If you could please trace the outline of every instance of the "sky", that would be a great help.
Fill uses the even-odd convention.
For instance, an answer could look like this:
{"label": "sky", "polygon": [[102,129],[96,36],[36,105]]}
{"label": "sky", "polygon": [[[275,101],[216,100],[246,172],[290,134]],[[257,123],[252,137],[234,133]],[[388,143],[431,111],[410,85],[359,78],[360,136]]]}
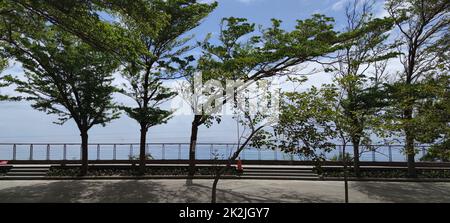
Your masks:
{"label": "sky", "polygon": [[[268,27],[271,18],[284,20],[283,27],[288,30],[294,27],[297,19],[304,19],[309,17],[313,14],[319,13],[334,17],[336,21],[336,29],[341,30],[344,25],[344,11],[346,4],[354,0],[219,0],[219,7],[207,17],[201,25],[192,31],[197,40],[203,40],[209,32],[216,36],[219,31],[219,25],[222,17],[246,17],[249,21]],[[57,118],[32,109],[28,102],[0,102],[0,143],[42,142],[47,143],[63,142],[70,143],[79,142],[79,133],[72,119],[62,126],[51,123]],[[90,142],[95,143],[130,143],[139,142],[139,127],[136,122],[123,115],[120,119],[114,121],[105,127],[97,126],[90,130]],[[151,128],[148,135],[148,142],[169,142],[180,143],[189,142],[190,132],[190,126],[193,117],[189,115],[177,115],[166,124]],[[201,127],[199,133],[199,142],[218,142],[231,143],[237,140],[237,126],[235,121],[229,117],[225,117],[221,124],[214,125],[210,128]],[[319,86],[323,83],[331,82],[331,76],[322,72],[313,75],[303,87],[307,88],[314,85]],[[21,75],[23,71],[19,63],[13,63],[3,74]],[[376,0],[375,15],[382,17],[385,13],[382,0]],[[201,0],[201,2],[213,2],[209,0]],[[3,89],[2,92],[7,92],[11,89]]]}

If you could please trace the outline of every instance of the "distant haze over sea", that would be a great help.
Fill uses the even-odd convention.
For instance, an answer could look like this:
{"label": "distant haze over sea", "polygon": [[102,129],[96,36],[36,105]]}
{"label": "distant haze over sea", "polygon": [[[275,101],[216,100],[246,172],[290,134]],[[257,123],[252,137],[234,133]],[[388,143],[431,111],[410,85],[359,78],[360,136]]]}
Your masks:
{"label": "distant haze over sea", "polygon": [[[0,142],[6,143],[27,142],[41,142],[45,143],[64,142],[80,142],[79,131],[72,119],[62,126],[51,123],[57,119],[56,117],[33,109],[27,102],[1,102],[0,121]],[[121,118],[110,123],[105,127],[98,126],[91,129],[89,136],[89,141],[95,143],[104,143],[139,142],[139,127],[135,121],[123,115]],[[186,115],[180,115],[173,118],[166,124],[150,128],[148,142],[168,142],[185,143],[189,142],[190,134],[190,127],[193,117]],[[223,118],[222,124],[215,124],[211,128],[201,127],[199,134],[199,142],[224,142],[231,143],[237,141],[236,122],[229,116]]]}

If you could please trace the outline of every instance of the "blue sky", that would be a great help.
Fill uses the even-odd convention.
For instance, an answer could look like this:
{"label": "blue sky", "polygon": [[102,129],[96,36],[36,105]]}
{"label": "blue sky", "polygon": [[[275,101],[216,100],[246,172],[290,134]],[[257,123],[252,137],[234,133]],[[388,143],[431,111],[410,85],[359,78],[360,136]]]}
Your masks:
{"label": "blue sky", "polygon": [[[197,40],[201,40],[209,33],[217,34],[219,30],[219,23],[222,18],[231,16],[248,18],[252,22],[266,26],[270,25],[270,18],[276,18],[284,21],[283,27],[289,30],[295,26],[297,19],[304,19],[315,13],[321,13],[335,18],[337,31],[343,27],[343,12],[345,5],[352,0],[219,0],[219,6],[209,17],[205,19],[204,23],[193,31]],[[62,126],[52,124],[56,117],[33,110],[27,102],[0,102],[0,142],[79,142],[79,133],[72,120]],[[124,115],[121,119],[111,122],[106,128],[100,127],[94,127],[90,132],[90,142],[139,142],[139,129],[136,123]],[[149,142],[188,142],[190,134],[190,124],[192,120],[192,116],[183,115],[174,117],[167,125],[151,128],[149,132]],[[211,129],[201,128],[199,135],[199,142],[235,142],[237,137],[236,123],[228,117],[219,125],[214,125]],[[331,77],[323,74],[317,74],[311,78],[307,85],[319,85],[324,82],[330,81]],[[2,73],[11,74],[19,75],[23,72],[19,64],[11,64],[14,65]],[[382,9],[383,1],[377,0],[375,14],[380,16],[384,13]],[[212,2],[206,0],[202,2]]]}

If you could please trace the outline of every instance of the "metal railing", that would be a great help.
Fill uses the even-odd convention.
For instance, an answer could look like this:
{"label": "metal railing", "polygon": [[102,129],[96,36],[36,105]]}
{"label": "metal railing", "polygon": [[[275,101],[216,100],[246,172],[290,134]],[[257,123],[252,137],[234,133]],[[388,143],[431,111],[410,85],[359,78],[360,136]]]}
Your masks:
{"label": "metal railing", "polygon": [[[0,143],[0,160],[50,160],[54,161],[65,160],[80,160],[81,154],[81,143]],[[88,146],[89,160],[124,160],[137,159],[139,152],[139,143],[93,143]],[[360,161],[385,162],[405,161],[404,149],[404,145],[372,145],[368,146],[360,146]],[[148,143],[146,146],[146,153],[151,155],[152,159],[157,160],[188,160],[189,154],[189,143]],[[238,144],[230,143],[197,143],[196,159],[201,160],[226,160],[236,149]],[[286,160],[309,160],[297,154],[286,153],[279,150],[259,149],[248,147],[241,154],[240,158],[243,160],[267,160],[271,161]],[[338,160],[342,155],[342,145],[337,145],[335,150],[321,154],[329,160]],[[421,145],[417,145],[417,161],[427,154],[429,146]],[[353,147],[347,145],[346,149],[346,153],[353,155]]]}

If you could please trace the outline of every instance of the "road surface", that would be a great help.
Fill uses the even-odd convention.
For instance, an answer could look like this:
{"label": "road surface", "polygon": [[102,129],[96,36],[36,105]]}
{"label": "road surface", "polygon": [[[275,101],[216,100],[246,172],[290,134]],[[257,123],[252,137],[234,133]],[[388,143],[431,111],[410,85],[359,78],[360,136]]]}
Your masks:
{"label": "road surface", "polygon": [[[2,180],[0,184],[0,202],[124,202],[143,203],[172,202],[176,203],[197,202],[210,202],[212,180],[195,180],[193,186],[186,186],[185,180],[97,180],[75,181],[6,181]],[[343,182],[331,181],[281,181],[259,180],[223,180],[219,182],[218,202],[239,202],[250,203],[273,202],[318,203],[338,203],[344,200],[344,191]],[[350,202],[366,203],[391,202],[450,202],[450,183],[409,183],[403,182],[399,183],[391,182],[350,182]]]}

